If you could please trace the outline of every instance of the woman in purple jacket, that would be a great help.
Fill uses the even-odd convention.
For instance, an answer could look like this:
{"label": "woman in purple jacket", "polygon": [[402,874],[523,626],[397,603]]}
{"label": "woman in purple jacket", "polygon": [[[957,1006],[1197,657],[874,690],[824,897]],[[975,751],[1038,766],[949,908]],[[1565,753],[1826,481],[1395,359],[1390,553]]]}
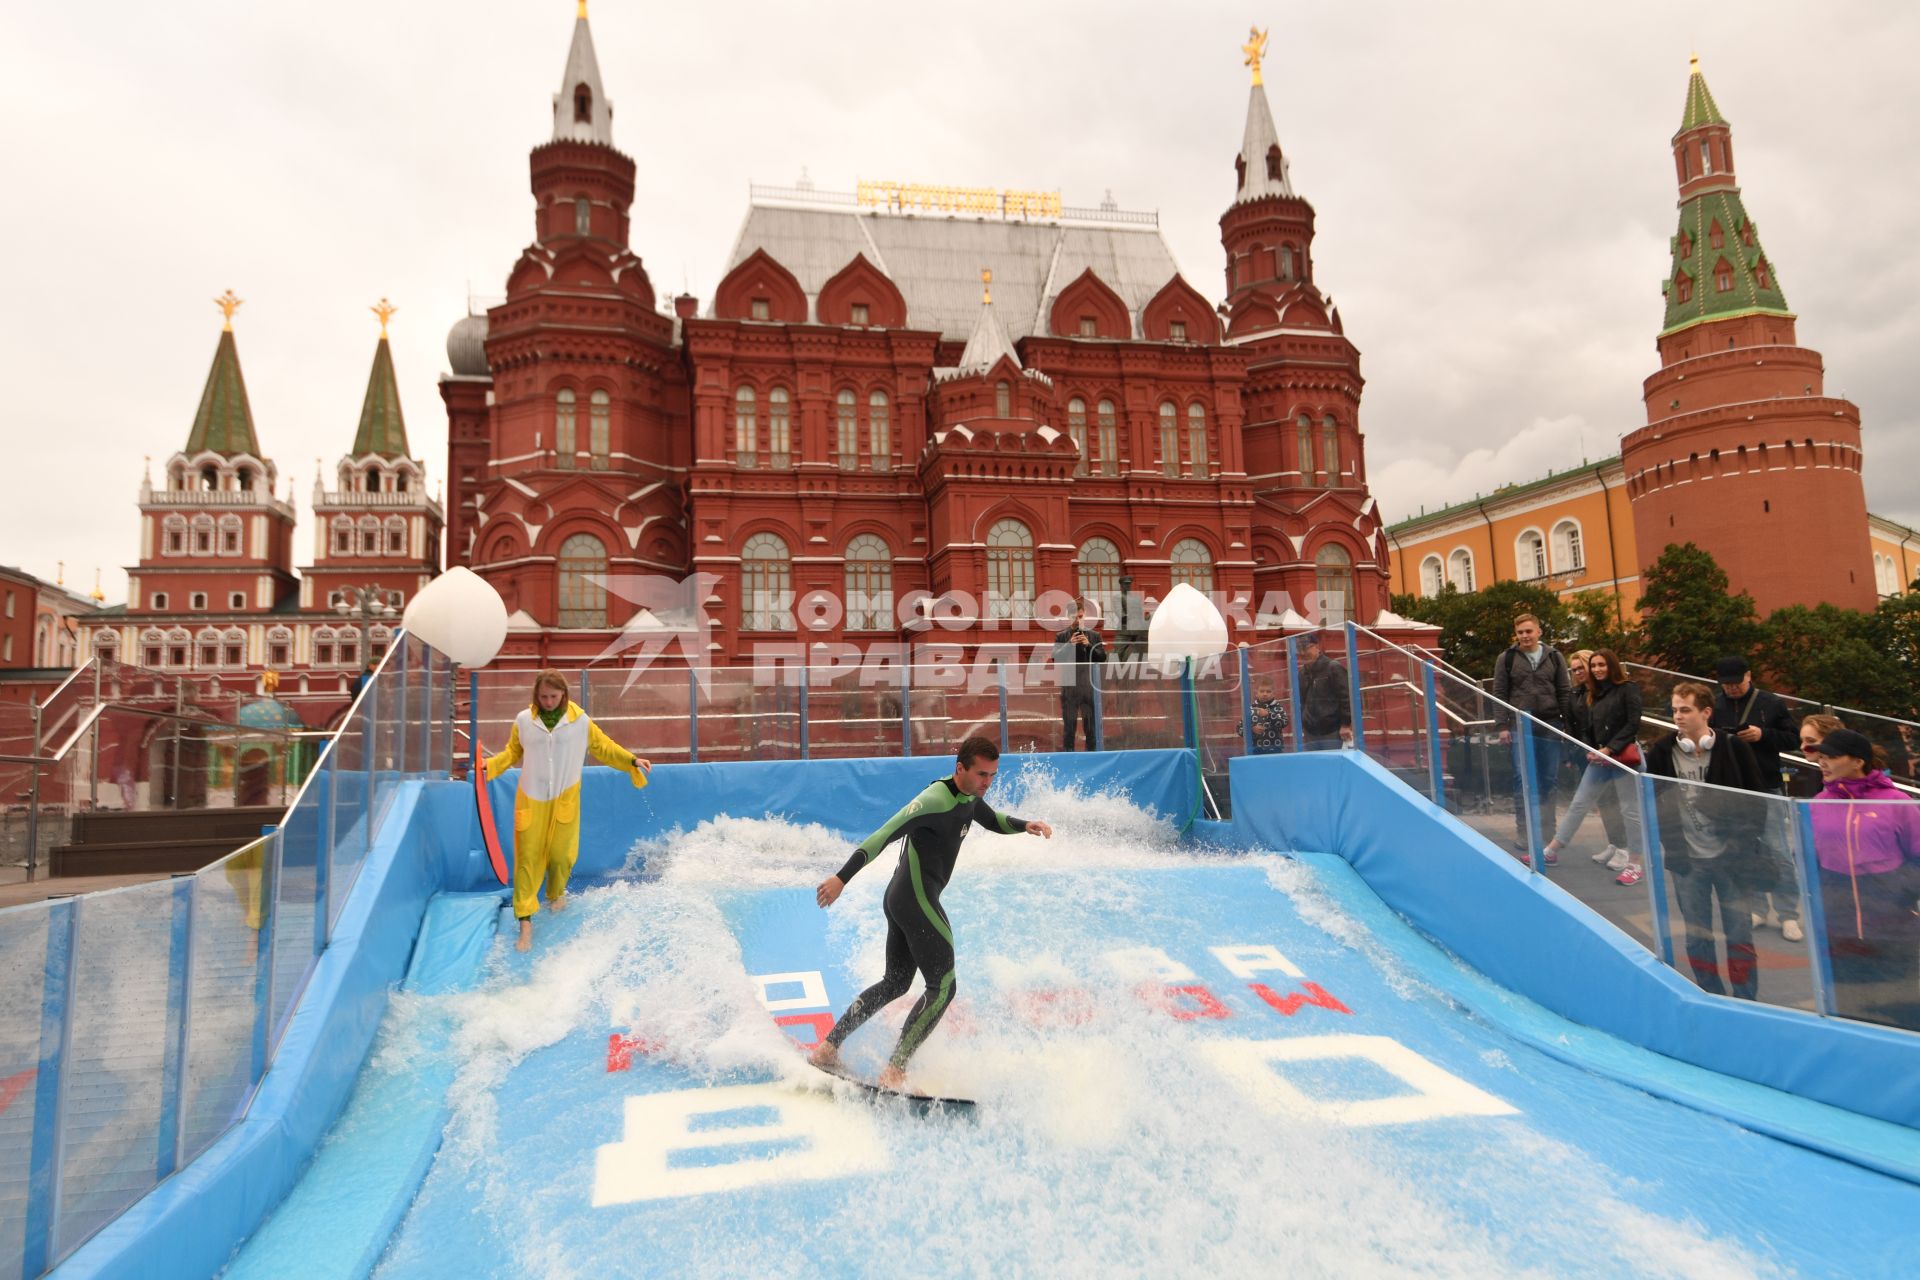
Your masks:
{"label": "woman in purple jacket", "polygon": [[1844,727],[1828,734],[1813,750],[1827,784],[1813,803],[1814,838],[1837,1008],[1847,1016],[1920,1030],[1920,805],[1892,784],[1867,736]]}

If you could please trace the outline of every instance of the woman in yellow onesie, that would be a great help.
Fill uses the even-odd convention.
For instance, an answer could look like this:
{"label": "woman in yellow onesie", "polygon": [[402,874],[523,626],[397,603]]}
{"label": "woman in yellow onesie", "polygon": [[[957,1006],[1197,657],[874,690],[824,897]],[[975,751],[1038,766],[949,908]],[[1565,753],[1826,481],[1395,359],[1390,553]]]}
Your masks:
{"label": "woman in yellow onesie", "polygon": [[580,795],[583,766],[588,753],[601,763],[630,773],[635,787],[645,787],[651,763],[611,741],[569,697],[567,682],[559,672],[546,669],[535,680],[531,705],[517,715],[505,749],[486,760],[487,777],[496,777],[508,767],[521,766],[514,811],[513,907],[520,924],[516,950],[529,951],[540,889],[544,881],[548,910],[559,911],[564,905],[566,887],[578,853]]}

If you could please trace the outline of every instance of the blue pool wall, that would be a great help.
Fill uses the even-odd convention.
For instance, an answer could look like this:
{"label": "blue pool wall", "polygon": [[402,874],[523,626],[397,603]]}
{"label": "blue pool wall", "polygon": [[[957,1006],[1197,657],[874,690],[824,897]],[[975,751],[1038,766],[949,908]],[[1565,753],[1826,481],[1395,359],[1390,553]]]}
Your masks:
{"label": "blue pool wall", "polygon": [[[1920,1037],[1705,996],[1544,877],[1537,877],[1358,752],[1238,757],[1230,763],[1235,812],[1229,823],[1196,819],[1193,757],[1186,750],[1005,756],[1001,775],[1010,783],[1028,768],[1098,791],[1115,785],[1208,843],[1230,848],[1321,851],[1343,856],[1389,907],[1493,981],[1564,1016],[1680,1060],[1911,1127],[1920,1127]],[[471,793],[463,783],[413,781],[400,786],[334,934],[290,1020],[277,1056],[245,1120],[72,1255],[57,1273],[64,1277],[204,1276],[218,1271],[287,1193],[346,1104],[393,989],[405,975],[428,903],[435,893],[498,887],[479,847]],[[635,840],[725,813],[817,822],[857,840],[892,811],[886,805],[951,770],[951,756],[660,766],[644,792],[610,769],[587,770],[580,875],[589,878],[621,869]],[[510,827],[514,776],[495,780],[491,801]]]}

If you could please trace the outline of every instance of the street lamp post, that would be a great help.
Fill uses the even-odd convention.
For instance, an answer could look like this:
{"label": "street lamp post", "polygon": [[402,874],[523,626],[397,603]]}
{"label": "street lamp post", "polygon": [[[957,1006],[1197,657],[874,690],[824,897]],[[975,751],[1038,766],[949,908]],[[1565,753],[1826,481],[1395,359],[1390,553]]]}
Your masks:
{"label": "street lamp post", "polygon": [[344,617],[358,617],[360,625],[362,670],[373,661],[371,629],[374,622],[396,616],[398,611],[386,601],[384,589],[372,584],[343,589],[343,598],[335,604],[335,611]]}

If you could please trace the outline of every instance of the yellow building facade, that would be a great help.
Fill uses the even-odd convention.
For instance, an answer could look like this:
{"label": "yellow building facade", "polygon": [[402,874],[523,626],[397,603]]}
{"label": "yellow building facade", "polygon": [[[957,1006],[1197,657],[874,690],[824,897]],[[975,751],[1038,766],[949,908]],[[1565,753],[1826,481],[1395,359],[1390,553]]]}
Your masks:
{"label": "yellow building facade", "polygon": [[[1641,569],[1659,550],[1641,558],[1620,456],[1549,475],[1531,483],[1504,486],[1487,495],[1410,518],[1388,527],[1391,590],[1396,594],[1437,595],[1449,582],[1465,593],[1496,582],[1517,580],[1549,587],[1563,597],[1591,589],[1613,592],[1622,622],[1631,621],[1641,593]],[[1877,595],[1881,598],[1904,591],[1920,570],[1920,532],[1880,516],[1868,515]]]}

